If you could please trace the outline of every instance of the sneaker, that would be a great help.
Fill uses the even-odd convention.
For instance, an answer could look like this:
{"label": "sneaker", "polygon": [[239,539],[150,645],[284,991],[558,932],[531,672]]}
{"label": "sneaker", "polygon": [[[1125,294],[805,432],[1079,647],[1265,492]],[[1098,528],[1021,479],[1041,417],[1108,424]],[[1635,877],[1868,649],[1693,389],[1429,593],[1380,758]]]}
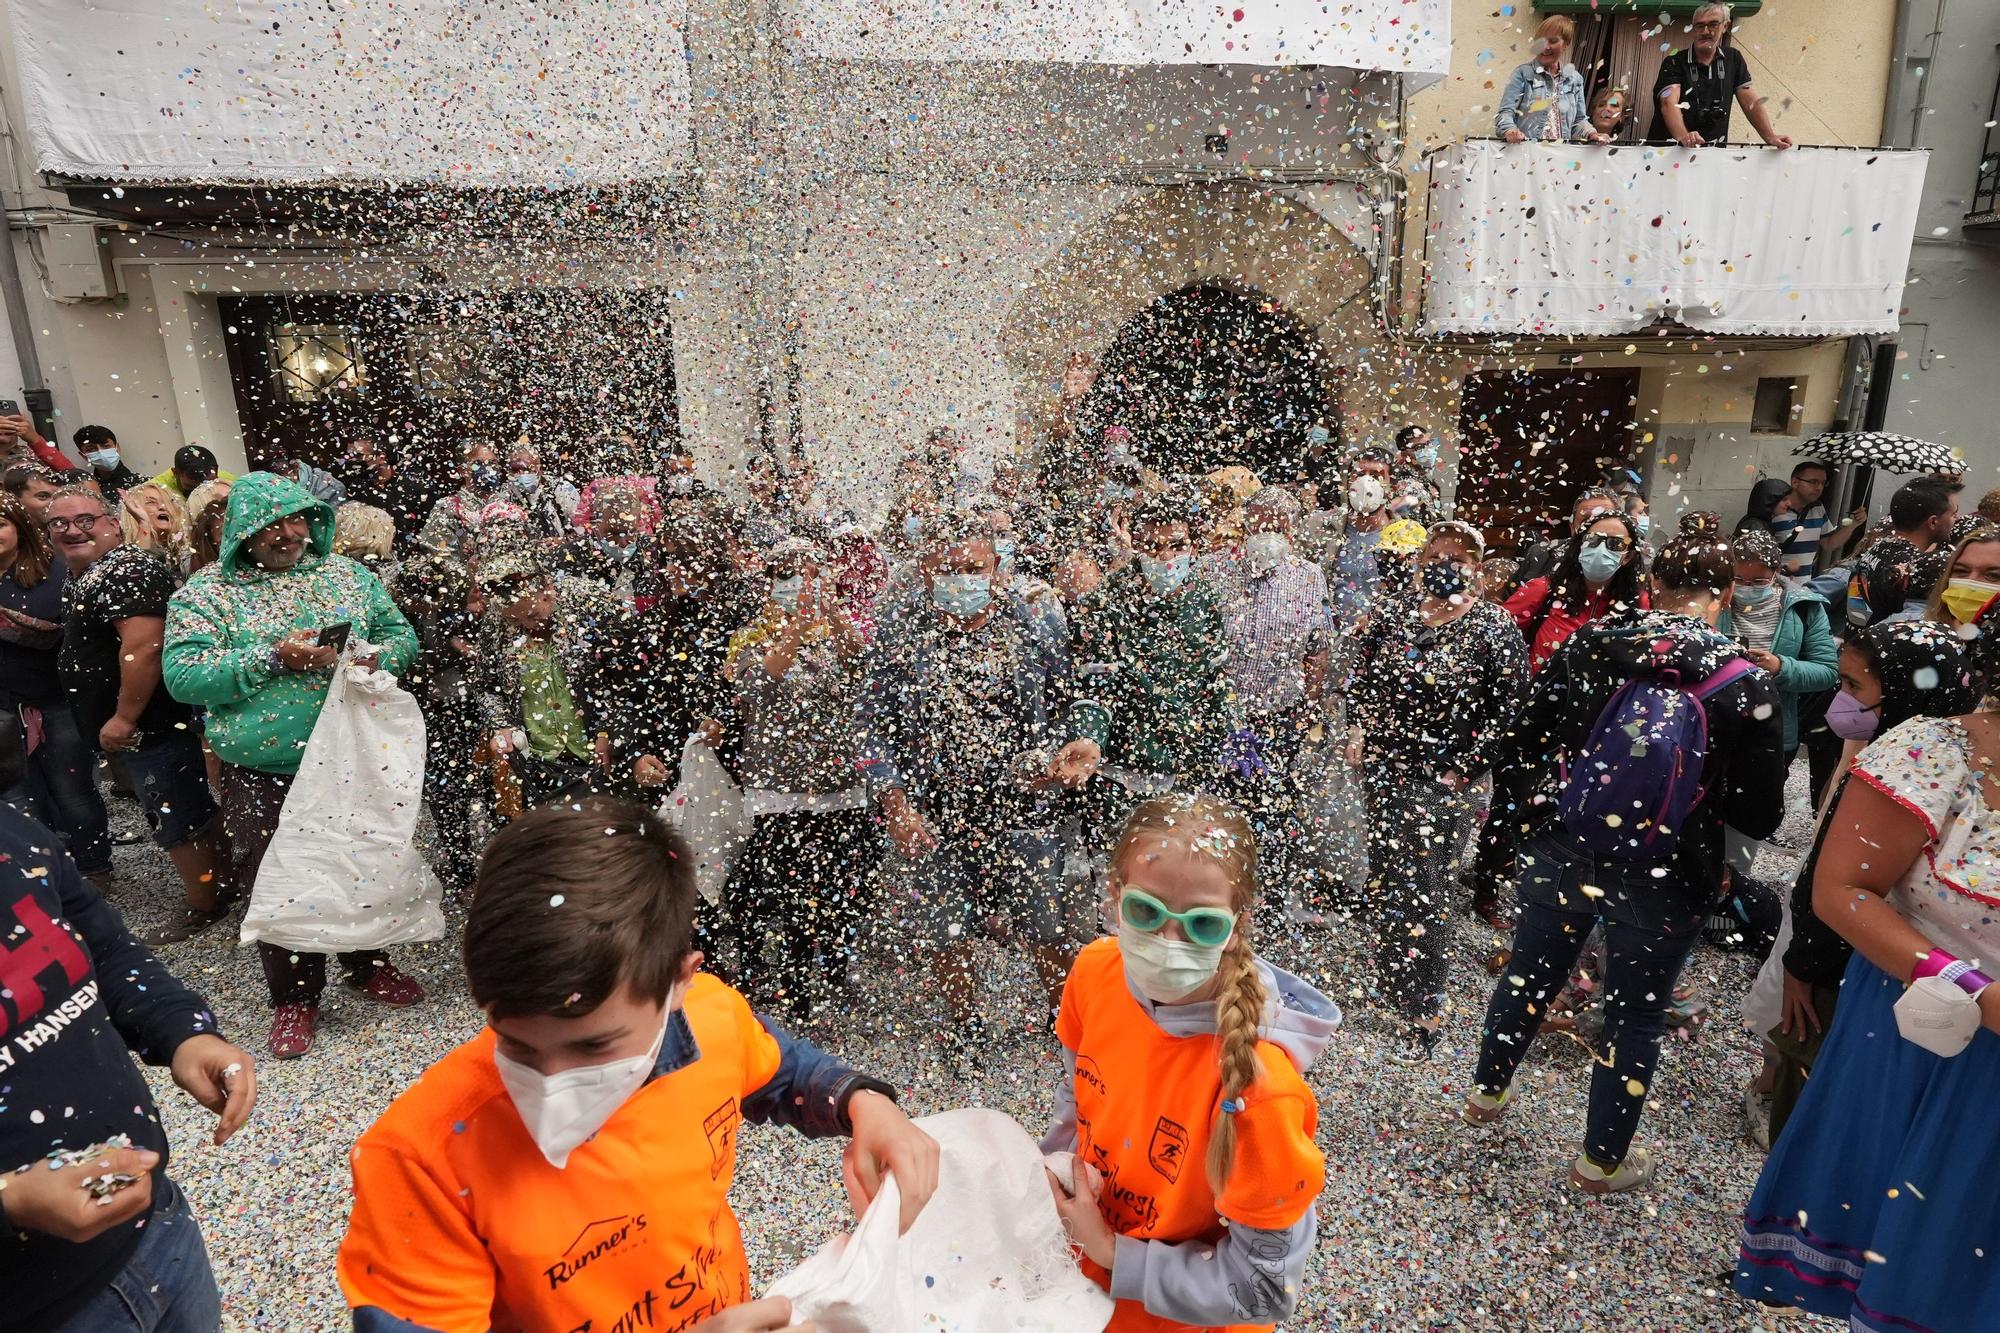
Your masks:
{"label": "sneaker", "polygon": [[1439,1041],[1439,1030],[1420,1023],[1409,1024],[1399,1044],[1391,1050],[1392,1058],[1402,1065],[1413,1066],[1428,1062]]}
{"label": "sneaker", "polygon": [[178,918],[166,924],[143,933],[139,936],[141,942],[149,947],[177,944],[193,938],[229,915],[232,904],[222,904],[210,909],[183,908]]}
{"label": "sneaker", "polygon": [[289,1003],[277,1006],[268,1040],[268,1047],[274,1058],[284,1060],[302,1057],[311,1049],[316,1031],[317,1004]]}
{"label": "sneaker", "polygon": [[391,1007],[408,1007],[425,999],[425,989],[415,980],[386,963],[374,969],[365,982],[357,982],[351,977],[347,983],[350,989],[375,1002]]}
{"label": "sneaker", "polygon": [[1511,1099],[1511,1086],[1496,1096],[1491,1096],[1475,1088],[1468,1091],[1465,1102],[1461,1110],[1461,1117],[1466,1123],[1477,1126],[1487,1125],[1500,1118]]}
{"label": "sneaker", "polygon": [[1607,1172],[1589,1160],[1587,1155],[1579,1154],[1572,1166],[1569,1181],[1587,1194],[1602,1194],[1624,1192],[1643,1188],[1651,1182],[1655,1173],[1655,1166],[1648,1152],[1642,1148],[1633,1148],[1616,1168]]}
{"label": "sneaker", "polygon": [[1746,1138],[1766,1153],[1770,1150],[1771,1130],[1771,1114],[1773,1094],[1767,1091],[1760,1091],[1746,1085],[1743,1098]]}

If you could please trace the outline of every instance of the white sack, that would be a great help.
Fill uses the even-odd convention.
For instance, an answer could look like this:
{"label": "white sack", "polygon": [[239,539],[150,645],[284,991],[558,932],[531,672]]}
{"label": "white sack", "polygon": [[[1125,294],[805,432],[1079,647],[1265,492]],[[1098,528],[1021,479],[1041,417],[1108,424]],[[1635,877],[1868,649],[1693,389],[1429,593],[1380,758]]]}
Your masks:
{"label": "white sack", "polygon": [[685,745],[680,762],[680,782],[658,811],[661,817],[679,830],[695,858],[696,887],[710,905],[717,904],[735,860],[748,838],[754,821],[744,814],[742,791],[708,744],[692,739]]}
{"label": "white sack", "polygon": [[824,1333],[901,1333],[906,1330],[947,1329],[967,1333],[1099,1333],[1115,1309],[1111,1298],[1080,1272],[1052,1200],[1039,1147],[1018,1124],[1000,1111],[963,1108],[916,1121],[941,1147],[938,1188],[907,1234],[898,1237],[899,1197],[892,1174],[851,1235],[834,1239],[768,1291],[792,1301],[794,1323],[812,1319]]}
{"label": "white sack", "polygon": [[258,874],[240,938],[318,953],[372,949],[442,937],[441,886],[416,848],[415,835],[424,775],[425,725],[417,702],[388,672],[367,670],[345,659],[337,669]]}

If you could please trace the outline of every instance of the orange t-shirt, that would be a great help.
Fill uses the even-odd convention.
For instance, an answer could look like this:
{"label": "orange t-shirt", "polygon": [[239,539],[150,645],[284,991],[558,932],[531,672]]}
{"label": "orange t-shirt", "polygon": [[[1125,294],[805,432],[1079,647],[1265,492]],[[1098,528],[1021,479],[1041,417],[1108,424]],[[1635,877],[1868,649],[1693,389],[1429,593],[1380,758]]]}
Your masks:
{"label": "orange t-shirt", "polygon": [[690,1064],[644,1084],[559,1171],[546,1161],[518,1115],[493,1063],[494,1033],[489,1029],[454,1049],[396,1099],[353,1149],[354,1208],[338,1260],[338,1278],[350,1307],[369,1307],[441,1333],[506,1333],[510,1330],[672,1333],[749,1298],[748,1265],[727,1195],[733,1180],[740,1101],[767,1083],[779,1067],[780,1051],[741,995],[710,975],[695,976],[683,1006],[699,1054]]}
{"label": "orange t-shirt", "polygon": [[[1219,1200],[1209,1186],[1205,1164],[1213,1122],[1221,1101],[1220,1038],[1212,1034],[1173,1037],[1154,1022],[1129,992],[1116,939],[1103,937],[1082,949],[1067,979],[1055,1030],[1060,1040],[1076,1057],[1075,1093],[1079,1156],[1104,1174],[1099,1206],[1107,1222],[1119,1235],[1166,1242],[1215,1241],[1225,1233],[1222,1219],[1260,1229],[1288,1229],[1306,1215],[1324,1185],[1325,1159],[1315,1143],[1317,1106],[1314,1094],[1282,1047],[1265,1040],[1256,1045],[1262,1075],[1243,1093],[1244,1109],[1236,1114],[1237,1147],[1230,1179]],[[1196,1327],[1149,1313],[1139,1301],[1119,1300],[1106,1333],[1178,1333]],[[1109,1273],[1085,1258],[1083,1271],[1109,1290]],[[1271,1325],[1240,1325],[1234,1333],[1265,1333]]]}

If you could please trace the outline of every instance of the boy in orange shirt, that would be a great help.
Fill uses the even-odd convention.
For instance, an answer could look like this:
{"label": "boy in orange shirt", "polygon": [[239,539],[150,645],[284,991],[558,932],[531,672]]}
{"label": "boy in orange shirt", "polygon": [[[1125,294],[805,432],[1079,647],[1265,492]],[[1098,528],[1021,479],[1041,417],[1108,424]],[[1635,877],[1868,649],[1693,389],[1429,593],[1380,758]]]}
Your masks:
{"label": "boy in orange shirt", "polygon": [[1119,923],[1117,939],[1100,939],[1082,950],[1066,982],[1056,1029],[1071,1078],[1044,1151],[1075,1150],[1074,1177],[1049,1176],[1055,1199],[1087,1272],[1116,1298],[1112,1333],[1174,1333],[1194,1329],[1268,1330],[1295,1310],[1302,1273],[1316,1236],[1314,1204],[1324,1182],[1324,1157],[1315,1144],[1317,1099],[1301,1075],[1329,1041],[1341,1018],[1331,999],[1255,957],[1249,938],[1258,871],[1254,835],[1237,809],[1204,796],[1169,796],[1146,801],[1129,817],[1112,857],[1110,888]]}
{"label": "boy in orange shirt", "polygon": [[698,970],[702,955],[692,949],[693,861],[677,834],[642,809],[592,798],[535,810],[495,836],[482,863],[463,943],[468,985],[489,1026],[427,1070],[362,1137],[351,1155],[356,1197],[337,1272],[358,1333],[508,1333],[745,1332],[786,1328],[791,1310],[784,1299],[750,1302],[748,1264],[728,1198],[741,1121],[780,1121],[814,1137],[852,1134],[844,1171],[858,1209],[872,1198],[886,1169],[898,1177],[905,1228],[936,1187],[938,1147],[897,1109],[889,1088],[759,1020],[739,993]]}

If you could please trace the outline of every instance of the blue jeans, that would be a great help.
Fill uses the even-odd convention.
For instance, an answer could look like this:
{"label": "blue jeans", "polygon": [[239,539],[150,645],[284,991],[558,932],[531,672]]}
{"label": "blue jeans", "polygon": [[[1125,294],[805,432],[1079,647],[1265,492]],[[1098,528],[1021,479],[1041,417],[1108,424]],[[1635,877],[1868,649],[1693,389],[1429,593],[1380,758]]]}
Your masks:
{"label": "blue jeans", "polygon": [[221,1300],[198,1224],[179,1186],[168,1179],[163,1200],[155,1205],[131,1258],[102,1291],[54,1333],[216,1333],[221,1323]]}
{"label": "blue jeans", "polygon": [[166,850],[188,843],[203,834],[216,819],[220,811],[209,789],[199,731],[190,729],[170,731],[158,737],[148,736],[140,749],[123,755],[133,788],[144,804],[155,844]]}
{"label": "blue jeans", "polygon": [[1520,907],[1511,960],[1496,986],[1487,1010],[1475,1080],[1481,1091],[1493,1096],[1508,1087],[1550,1004],[1559,996],[1593,926],[1604,926],[1607,960],[1602,992],[1604,1012],[1603,1047],[1592,1069],[1584,1150],[1600,1166],[1623,1162],[1649,1095],[1675,984],[1698,936],[1705,913],[1705,896],[1684,886],[1672,872],[1655,876],[1656,863],[1596,861],[1559,833],[1543,833],[1522,847],[1518,887]]}
{"label": "blue jeans", "polygon": [[84,738],[66,699],[42,709],[43,739],[28,758],[25,779],[1,797],[62,836],[79,870],[88,876],[111,868],[111,846],[108,830],[108,814],[95,782],[97,756],[94,738]]}

